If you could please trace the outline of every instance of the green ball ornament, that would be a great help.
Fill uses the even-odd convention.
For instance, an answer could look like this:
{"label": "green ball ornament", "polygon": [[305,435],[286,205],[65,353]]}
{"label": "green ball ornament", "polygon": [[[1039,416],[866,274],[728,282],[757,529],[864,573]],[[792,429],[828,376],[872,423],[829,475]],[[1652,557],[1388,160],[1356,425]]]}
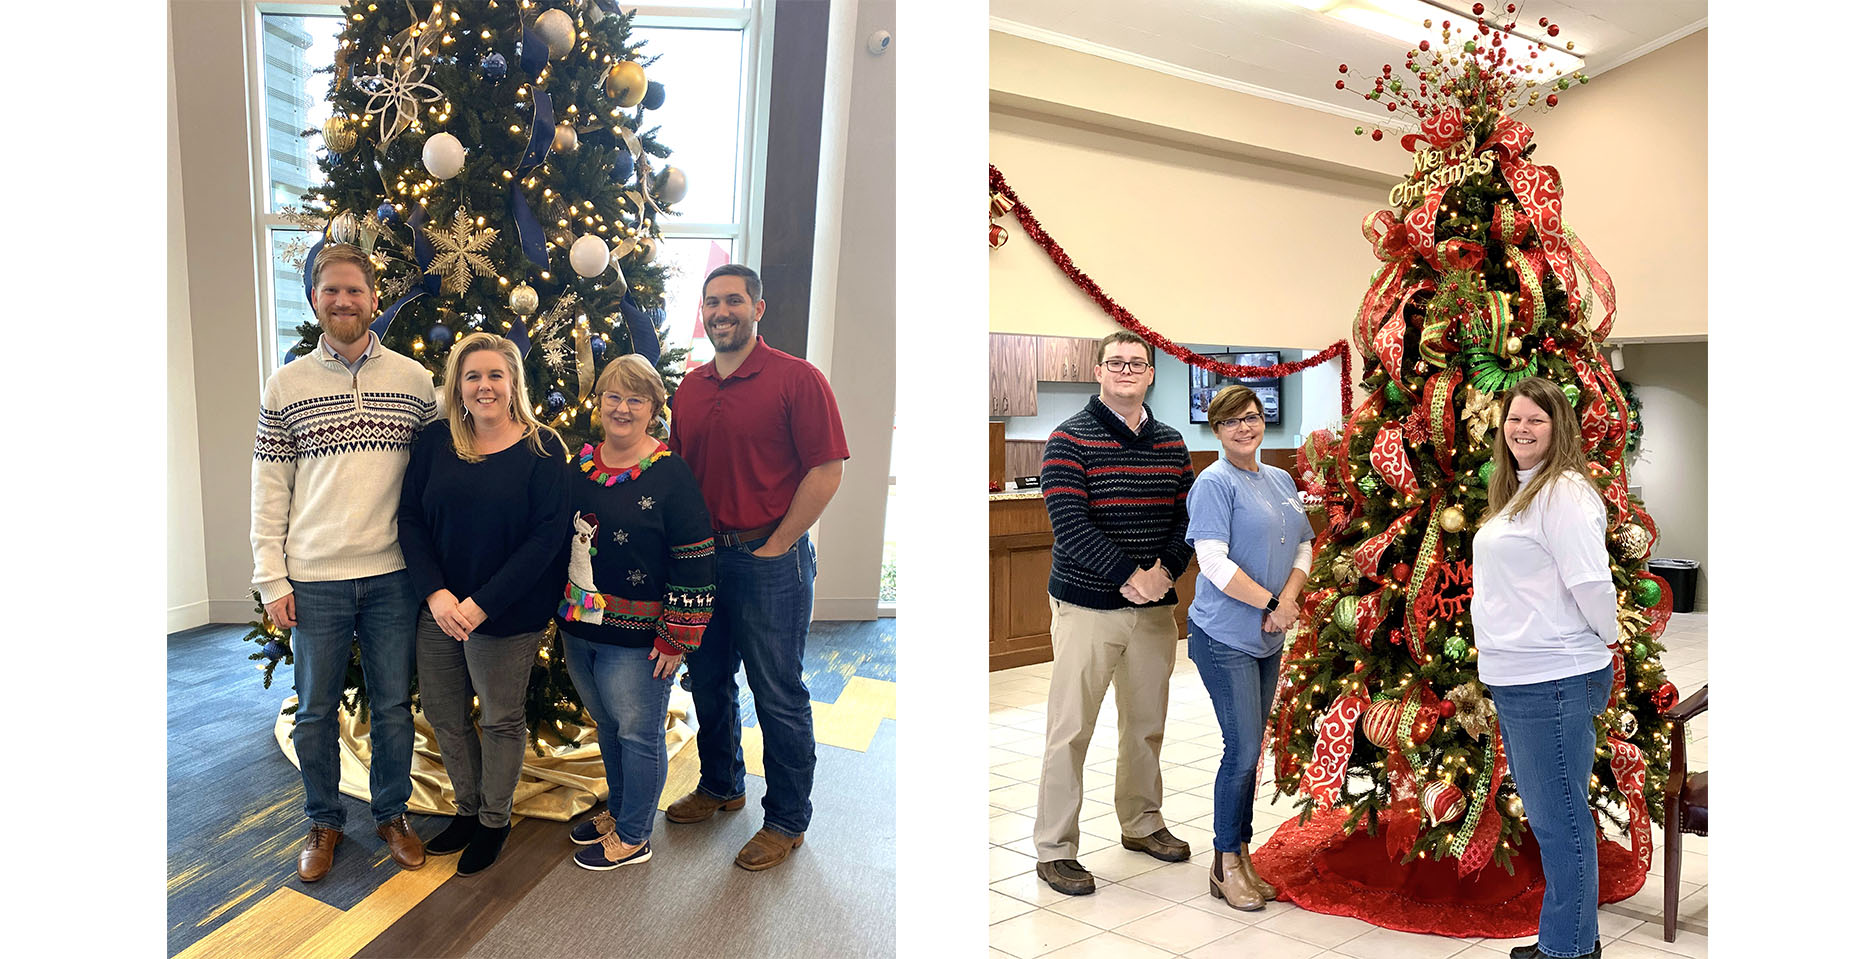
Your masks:
{"label": "green ball ornament", "polygon": [[1477,474],[1481,482],[1488,484],[1495,472],[1495,465],[1494,461],[1487,461],[1478,467]]}
{"label": "green ball ornament", "polygon": [[1375,474],[1369,473],[1356,482],[1357,487],[1364,493],[1371,496],[1378,492],[1382,483]]}
{"label": "green ball ornament", "polygon": [[1387,398],[1390,403],[1398,404],[1408,402],[1408,397],[1395,381],[1389,380],[1386,385],[1385,392]]}
{"label": "green ball ornament", "polygon": [[1637,640],[1632,645],[1632,654],[1635,659],[1643,659],[1649,655],[1653,650],[1643,642]]}
{"label": "green ball ornament", "polygon": [[1579,387],[1573,384],[1568,384],[1560,388],[1573,406],[1577,403],[1581,392]]}
{"label": "green ball ornament", "polygon": [[1332,614],[1335,625],[1344,631],[1351,633],[1356,627],[1358,600],[1355,596],[1344,596],[1337,603]]}
{"label": "green ball ornament", "polygon": [[1641,579],[1633,586],[1632,593],[1639,604],[1644,608],[1650,608],[1659,602],[1661,598],[1661,590],[1659,584],[1650,579]]}
{"label": "green ball ornament", "polygon": [[1469,647],[1467,642],[1462,637],[1454,636],[1446,639],[1443,648],[1446,658],[1456,661],[1463,661],[1467,655]]}

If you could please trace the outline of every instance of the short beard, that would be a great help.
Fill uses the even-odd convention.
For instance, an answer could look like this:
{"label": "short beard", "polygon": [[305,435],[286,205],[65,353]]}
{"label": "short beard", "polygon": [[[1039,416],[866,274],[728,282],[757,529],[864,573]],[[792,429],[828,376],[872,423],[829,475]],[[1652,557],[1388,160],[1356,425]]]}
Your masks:
{"label": "short beard", "polygon": [[752,326],[738,326],[728,333],[732,339],[725,345],[718,345],[714,337],[711,338],[712,345],[717,353],[733,353],[741,351],[752,341],[754,333]]}

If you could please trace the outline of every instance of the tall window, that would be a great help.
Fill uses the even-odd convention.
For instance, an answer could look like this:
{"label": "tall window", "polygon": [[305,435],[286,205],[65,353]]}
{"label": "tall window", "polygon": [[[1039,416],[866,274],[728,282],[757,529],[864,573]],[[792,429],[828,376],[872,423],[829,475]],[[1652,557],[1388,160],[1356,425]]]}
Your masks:
{"label": "tall window", "polygon": [[[714,3],[677,3],[637,7],[632,38],[646,40],[643,53],[659,58],[647,67],[647,75],[667,88],[665,105],[646,114],[645,125],[661,127],[658,139],[673,149],[671,160],[687,174],[686,197],[658,224],[664,235],[658,259],[673,269],[666,288],[667,342],[672,348],[692,347],[692,365],[713,355],[706,338],[695,342],[702,279],[713,266],[758,258],[760,182],[767,95],[756,82],[776,0],[720,0]],[[301,131],[321,128],[330,111],[325,98],[332,64],[343,23],[337,4],[246,0],[252,28],[256,111],[254,118],[257,244],[269,267],[262,279],[263,325],[272,370],[299,339],[298,326],[314,319],[303,293],[302,260],[318,234],[306,221],[289,213],[320,177],[315,156],[323,146],[320,136],[301,137]]]}

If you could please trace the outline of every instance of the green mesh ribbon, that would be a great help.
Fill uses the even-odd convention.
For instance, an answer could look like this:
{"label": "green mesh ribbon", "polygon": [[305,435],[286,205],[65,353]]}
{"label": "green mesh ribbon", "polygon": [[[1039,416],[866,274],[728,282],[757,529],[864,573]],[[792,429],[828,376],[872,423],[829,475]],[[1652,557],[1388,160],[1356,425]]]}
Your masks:
{"label": "green mesh ribbon", "polygon": [[1453,837],[1454,847],[1460,853],[1469,846],[1484,810],[1484,804],[1490,797],[1492,775],[1496,762],[1496,744],[1493,736],[1487,735],[1482,739],[1486,757],[1483,772],[1475,777],[1469,806],[1463,823]]}

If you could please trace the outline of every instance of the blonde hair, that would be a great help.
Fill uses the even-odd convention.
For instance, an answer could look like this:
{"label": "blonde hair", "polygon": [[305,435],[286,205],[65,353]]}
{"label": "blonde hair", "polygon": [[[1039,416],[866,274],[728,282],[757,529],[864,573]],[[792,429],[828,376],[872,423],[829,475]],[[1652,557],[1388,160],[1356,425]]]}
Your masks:
{"label": "blonde hair", "polygon": [[1551,420],[1550,444],[1543,461],[1527,483],[1519,484],[1516,464],[1501,422],[1493,441],[1493,471],[1488,487],[1488,505],[1482,519],[1487,519],[1508,508],[1508,516],[1514,518],[1528,506],[1542,489],[1572,470],[1587,479],[1591,472],[1582,446],[1579,422],[1572,404],[1556,384],[1537,375],[1519,382],[1504,397],[1502,410],[1507,413],[1510,402],[1519,397],[1527,398]]}
{"label": "blonde hair", "polygon": [[538,456],[547,457],[549,453],[541,437],[544,432],[560,439],[556,432],[536,418],[529,400],[518,347],[510,340],[485,332],[474,332],[456,342],[447,357],[444,380],[443,403],[455,453],[461,460],[471,463],[481,462],[487,457],[476,450],[473,420],[461,398],[460,379],[465,358],[477,352],[492,351],[502,356],[511,384],[508,413],[511,420],[523,425],[523,437]]}
{"label": "blonde hair", "polygon": [[598,395],[607,392],[617,392],[627,395],[640,395],[652,399],[661,413],[667,400],[663,379],[649,361],[639,354],[634,353],[621,356],[608,363],[596,379],[594,385],[594,394]]}

